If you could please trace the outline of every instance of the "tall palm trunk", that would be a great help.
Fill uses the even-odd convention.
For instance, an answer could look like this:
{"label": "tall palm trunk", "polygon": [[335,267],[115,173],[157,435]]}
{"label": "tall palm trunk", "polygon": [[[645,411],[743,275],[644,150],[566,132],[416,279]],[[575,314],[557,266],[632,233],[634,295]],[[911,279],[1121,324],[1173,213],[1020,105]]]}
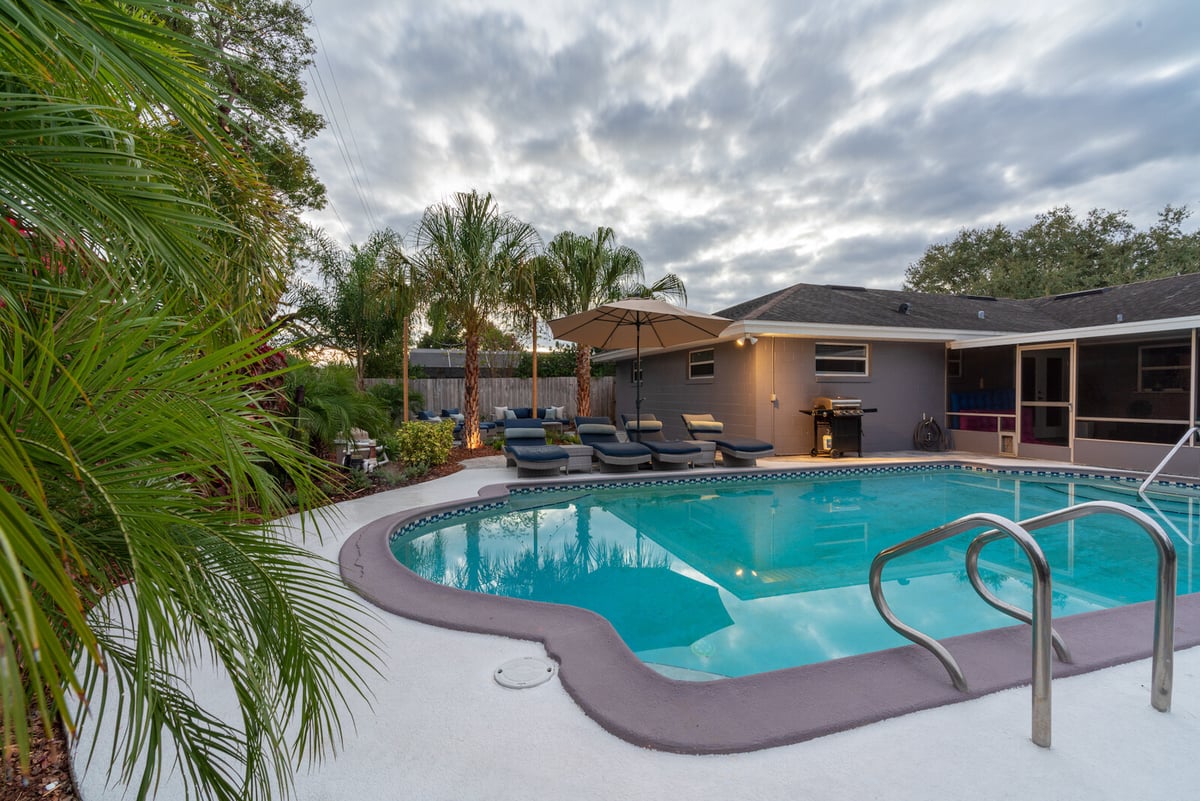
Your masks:
{"label": "tall palm trunk", "polygon": [[576,371],[578,416],[590,416],[590,351],[587,346],[580,344],[577,348]]}
{"label": "tall palm trunk", "polygon": [[472,332],[467,335],[465,349],[464,378],[464,398],[462,411],[464,415],[463,443],[466,448],[472,449],[480,447],[481,441],[478,424],[479,420],[479,336],[477,332]]}

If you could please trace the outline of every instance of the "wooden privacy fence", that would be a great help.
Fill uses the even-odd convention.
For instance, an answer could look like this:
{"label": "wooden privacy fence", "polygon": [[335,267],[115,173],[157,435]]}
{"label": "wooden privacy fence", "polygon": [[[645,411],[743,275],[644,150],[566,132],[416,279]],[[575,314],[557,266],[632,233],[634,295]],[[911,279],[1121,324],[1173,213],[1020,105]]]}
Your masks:
{"label": "wooden privacy fence", "polygon": [[[504,406],[515,408],[531,406],[532,378],[491,378],[481,377],[480,382],[480,414],[482,419],[491,416],[493,407]],[[442,408],[462,407],[464,392],[464,379],[458,378],[409,379],[409,391],[422,394],[425,408],[437,414]],[[572,377],[538,378],[538,407],[563,406],[568,417],[576,416],[576,379]],[[615,410],[613,377],[591,377],[591,414],[613,417]],[[398,379],[366,379],[368,385],[382,383],[399,383]]]}

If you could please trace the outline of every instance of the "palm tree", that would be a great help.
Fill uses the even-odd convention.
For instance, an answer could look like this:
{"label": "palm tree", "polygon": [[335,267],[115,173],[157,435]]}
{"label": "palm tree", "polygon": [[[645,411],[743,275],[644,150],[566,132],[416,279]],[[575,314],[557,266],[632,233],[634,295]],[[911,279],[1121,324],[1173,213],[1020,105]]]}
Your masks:
{"label": "palm tree", "polygon": [[[214,94],[201,66],[222,59],[163,21],[177,20],[178,4],[165,0],[135,0],[119,3],[0,2],[0,293],[0,637],[0,745],[29,766],[28,714],[36,709],[48,731],[57,717],[72,735],[84,715],[114,721],[119,730],[110,757],[112,776],[149,798],[163,772],[178,771],[198,794],[221,799],[277,797],[301,759],[317,756],[337,740],[347,678],[353,681],[368,664],[371,643],[336,578],[261,523],[286,511],[285,477],[306,509],[319,501],[320,462],[298,448],[271,409],[276,404],[273,331],[247,328],[267,318],[284,273],[283,239],[269,185],[210,125]],[[220,664],[238,692],[235,721],[205,709],[186,684],[189,666],[201,660]],[[214,200],[208,179],[241,192],[246,204],[231,217]],[[221,243],[257,236],[254,253],[223,250]]]}
{"label": "palm tree", "polygon": [[384,261],[382,268],[376,276],[374,291],[388,314],[401,331],[401,378],[403,390],[403,421],[409,420],[409,355],[412,317],[425,307],[429,292],[426,282],[421,278],[418,262],[404,255],[398,237]]}
{"label": "palm tree", "polygon": [[504,311],[511,297],[508,289],[511,273],[536,254],[541,241],[532,226],[500,211],[492,195],[472,192],[456,193],[451,200],[427,208],[416,230],[415,246],[430,293],[430,302],[463,325],[465,340],[464,389],[464,445],[469,448],[479,447],[479,356],[480,338],[491,317]]}
{"label": "palm tree", "polygon": [[508,290],[508,304],[515,327],[529,331],[532,349],[531,408],[538,409],[538,321],[552,315],[563,293],[563,274],[545,254],[539,254],[517,266],[509,275]]}
{"label": "palm tree", "polygon": [[397,264],[403,260],[399,236],[387,229],[371,233],[364,245],[352,245],[344,251],[322,233],[314,232],[308,252],[315,261],[325,286],[301,285],[295,292],[296,316],[310,321],[312,326],[308,344],[333,348],[346,354],[354,362],[357,390],[363,391],[365,384],[365,364],[368,353],[391,337],[399,318],[396,300],[403,300],[403,290],[389,285]]}
{"label": "palm tree", "polygon": [[[586,311],[599,305],[632,296],[664,298],[686,302],[686,291],[682,281],[670,272],[650,286],[644,284],[644,267],[640,255],[630,247],[617,245],[613,229],[599,226],[591,238],[566,231],[559,233],[547,247],[546,258],[561,272],[561,288],[557,296],[555,313],[563,316]],[[576,372],[577,386],[577,415],[590,415],[591,350],[582,345],[577,348]]]}

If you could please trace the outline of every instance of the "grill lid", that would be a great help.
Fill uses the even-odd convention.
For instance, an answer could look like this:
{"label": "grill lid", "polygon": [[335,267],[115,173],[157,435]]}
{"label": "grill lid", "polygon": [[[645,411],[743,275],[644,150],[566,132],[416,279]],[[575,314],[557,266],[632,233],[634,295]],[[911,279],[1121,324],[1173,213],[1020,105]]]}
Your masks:
{"label": "grill lid", "polygon": [[813,402],[813,408],[817,409],[833,411],[861,411],[862,403],[861,399],[841,397],[817,396]]}

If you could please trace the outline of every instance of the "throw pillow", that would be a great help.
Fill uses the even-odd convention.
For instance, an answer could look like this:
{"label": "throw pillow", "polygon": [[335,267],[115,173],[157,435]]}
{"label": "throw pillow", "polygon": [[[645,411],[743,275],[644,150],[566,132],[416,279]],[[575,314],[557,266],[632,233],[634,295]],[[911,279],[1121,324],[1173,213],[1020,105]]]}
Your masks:
{"label": "throw pillow", "polygon": [[497,406],[493,408],[493,419],[498,420],[503,420],[507,418],[508,406]]}

